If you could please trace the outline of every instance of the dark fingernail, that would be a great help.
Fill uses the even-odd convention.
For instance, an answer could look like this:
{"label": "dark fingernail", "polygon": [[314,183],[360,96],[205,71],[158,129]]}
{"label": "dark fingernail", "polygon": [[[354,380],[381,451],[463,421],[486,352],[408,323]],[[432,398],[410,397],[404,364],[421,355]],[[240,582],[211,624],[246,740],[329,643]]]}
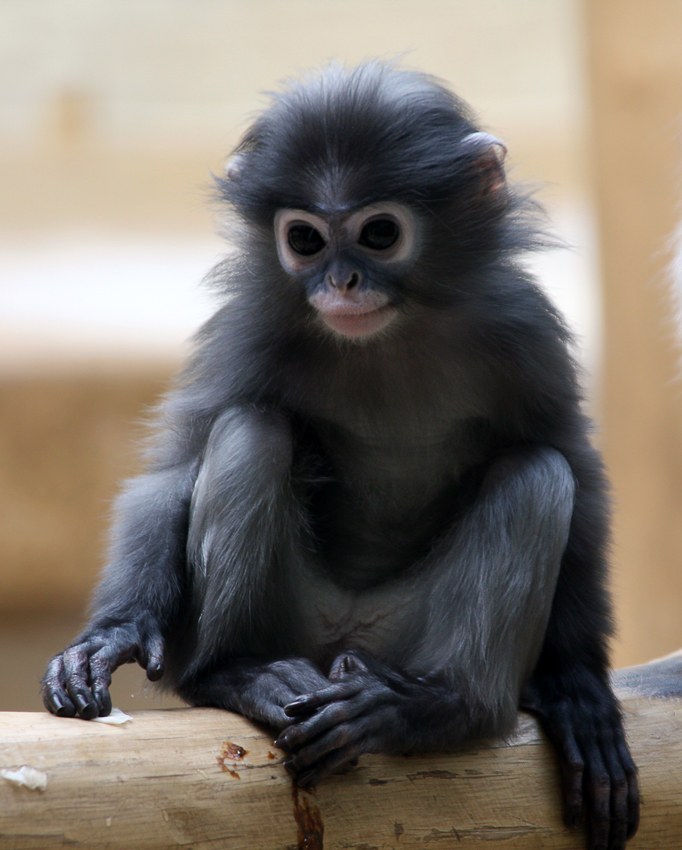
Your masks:
{"label": "dark fingernail", "polygon": [[101,716],[105,716],[109,714],[111,710],[111,703],[107,693],[100,692],[96,692],[94,694],[100,717]]}
{"label": "dark fingernail", "polygon": [[159,663],[155,663],[149,665],[146,670],[147,676],[150,681],[157,681],[162,677],[163,673],[163,665]]}
{"label": "dark fingernail", "polygon": [[90,720],[97,716],[99,711],[96,701],[92,700],[92,701],[87,700],[83,695],[80,694],[76,696],[76,703],[80,714],[83,719]]}
{"label": "dark fingernail", "polygon": [[284,707],[285,714],[290,717],[295,717],[298,715],[305,714],[312,710],[307,700],[301,700],[299,701],[295,701],[288,704]]}
{"label": "dark fingernail", "polygon": [[75,698],[76,703],[79,709],[80,710],[84,710],[90,705],[90,701],[85,698],[83,694],[77,694]]}

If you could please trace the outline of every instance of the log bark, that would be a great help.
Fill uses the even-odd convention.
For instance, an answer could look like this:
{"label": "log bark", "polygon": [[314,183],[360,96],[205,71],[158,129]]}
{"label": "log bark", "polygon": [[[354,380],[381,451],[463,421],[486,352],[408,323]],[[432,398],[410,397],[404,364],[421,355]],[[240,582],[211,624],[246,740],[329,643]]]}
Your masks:
{"label": "log bark", "polygon": [[[553,754],[531,716],[521,714],[517,735],[508,742],[490,741],[460,755],[364,756],[357,766],[322,783],[311,793],[294,789],[273,743],[273,734],[234,714],[210,708],[135,712],[131,723],[117,727],[35,713],[0,713],[0,768],[14,771],[25,764],[47,775],[46,790],[33,790],[0,778],[0,850],[39,850],[67,846],[113,850],[159,850],[178,846],[200,850],[271,850],[277,848],[356,850],[436,847],[440,850],[470,845],[479,848],[582,848],[585,836],[562,825],[558,776]],[[682,652],[660,661],[614,673],[614,684],[622,702],[630,742],[639,768],[644,803],[640,831],[630,846],[678,850],[682,833],[682,657]]]}

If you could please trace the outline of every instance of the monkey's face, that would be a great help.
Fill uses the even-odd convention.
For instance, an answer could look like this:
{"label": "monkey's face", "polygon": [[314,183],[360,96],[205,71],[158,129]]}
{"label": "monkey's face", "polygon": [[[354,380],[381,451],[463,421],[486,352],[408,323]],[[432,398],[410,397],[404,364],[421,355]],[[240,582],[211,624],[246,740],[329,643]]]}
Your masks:
{"label": "monkey's face", "polygon": [[409,208],[396,202],[377,203],[352,212],[338,211],[329,215],[315,214],[300,209],[284,209],[277,212],[274,223],[275,236],[279,259],[285,271],[303,286],[309,302],[325,326],[335,333],[348,338],[363,339],[384,330],[396,319],[400,298],[397,280],[415,261],[419,244],[419,220]]}

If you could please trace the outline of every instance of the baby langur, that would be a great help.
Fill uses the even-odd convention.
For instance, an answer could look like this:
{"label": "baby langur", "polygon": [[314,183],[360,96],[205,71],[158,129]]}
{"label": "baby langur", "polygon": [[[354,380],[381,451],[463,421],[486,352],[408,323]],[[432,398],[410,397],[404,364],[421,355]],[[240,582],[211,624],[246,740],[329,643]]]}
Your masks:
{"label": "baby langur", "polygon": [[96,594],[91,623],[72,645],[50,661],[43,684],[45,704],[55,714],[90,718],[110,712],[110,675],[122,662],[136,661],[190,703],[235,710],[274,727],[298,785],[310,786],[364,753],[454,750],[479,737],[511,734],[519,706],[536,713],[554,744],[561,766],[567,824],[587,822],[590,848],[622,849],[638,824],[637,780],[606,669],[611,610],[606,585],[608,526],[607,488],[600,458],[592,447],[565,325],[518,259],[542,245],[531,200],[505,180],[503,144],[477,128],[467,107],[434,79],[376,61],[348,71],[335,65],[283,90],[246,133],[218,190],[237,221],[238,252],[215,270],[215,280],[230,297],[200,332],[194,355],[162,410],[158,441],[147,472],[132,481],[119,500],[110,560]]}

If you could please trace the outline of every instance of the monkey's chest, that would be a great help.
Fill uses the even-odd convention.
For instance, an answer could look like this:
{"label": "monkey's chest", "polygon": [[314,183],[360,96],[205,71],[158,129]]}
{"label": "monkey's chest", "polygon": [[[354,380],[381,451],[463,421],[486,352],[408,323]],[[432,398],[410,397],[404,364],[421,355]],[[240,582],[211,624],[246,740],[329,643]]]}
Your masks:
{"label": "monkey's chest", "polygon": [[431,428],[415,435],[379,429],[372,432],[333,434],[327,443],[330,465],[330,476],[316,491],[311,501],[311,514],[315,547],[326,571],[342,586],[361,591],[388,578],[399,576],[425,556],[456,511],[461,471],[473,462],[472,441],[467,439],[463,428],[458,431],[452,427],[448,430]]}

